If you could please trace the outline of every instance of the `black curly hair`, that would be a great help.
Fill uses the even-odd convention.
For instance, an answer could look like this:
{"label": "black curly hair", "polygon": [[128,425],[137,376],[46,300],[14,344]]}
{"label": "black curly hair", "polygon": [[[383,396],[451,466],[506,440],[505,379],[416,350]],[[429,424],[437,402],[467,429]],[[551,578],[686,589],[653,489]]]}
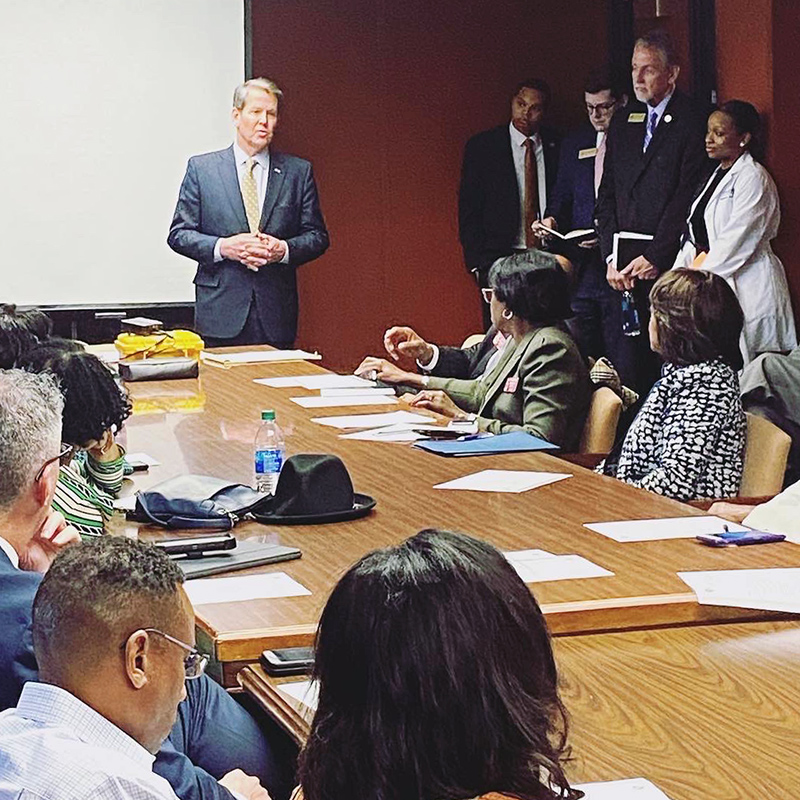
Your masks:
{"label": "black curly hair", "polygon": [[111,373],[98,357],[87,352],[75,341],[53,338],[35,346],[20,358],[19,366],[31,372],[50,372],[59,380],[65,402],[63,415],[62,438],[65,443],[81,446],[92,440],[99,440],[105,431],[114,426],[118,430],[131,413],[130,401]]}

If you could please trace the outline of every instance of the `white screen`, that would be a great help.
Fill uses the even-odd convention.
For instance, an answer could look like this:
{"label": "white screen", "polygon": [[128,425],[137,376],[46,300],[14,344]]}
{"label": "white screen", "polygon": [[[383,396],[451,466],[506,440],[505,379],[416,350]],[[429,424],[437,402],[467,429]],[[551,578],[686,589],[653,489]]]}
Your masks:
{"label": "white screen", "polygon": [[0,110],[0,262],[3,274],[0,301],[42,305],[86,305],[193,301],[193,262],[168,250],[166,237],[188,156],[229,146],[233,135],[230,117],[233,89],[244,77],[244,24],[241,0],[0,0]]}

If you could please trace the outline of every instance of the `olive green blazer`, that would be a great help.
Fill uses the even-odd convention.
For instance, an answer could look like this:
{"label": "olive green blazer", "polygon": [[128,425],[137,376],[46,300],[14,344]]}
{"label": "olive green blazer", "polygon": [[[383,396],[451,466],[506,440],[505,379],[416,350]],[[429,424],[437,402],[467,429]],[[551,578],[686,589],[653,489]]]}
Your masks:
{"label": "olive green blazer", "polygon": [[520,429],[568,450],[574,450],[578,444],[588,410],[591,394],[591,385],[587,367],[568,331],[561,324],[534,328],[515,346],[510,344],[494,369],[482,379],[468,380],[430,377],[428,388],[444,390],[460,408],[477,415],[478,429],[500,434]]}

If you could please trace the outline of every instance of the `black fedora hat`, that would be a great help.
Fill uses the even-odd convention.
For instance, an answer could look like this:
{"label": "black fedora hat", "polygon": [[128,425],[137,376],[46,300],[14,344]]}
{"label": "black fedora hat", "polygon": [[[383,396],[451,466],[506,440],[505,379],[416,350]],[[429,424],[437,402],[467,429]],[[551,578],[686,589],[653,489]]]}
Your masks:
{"label": "black fedora hat", "polygon": [[270,524],[305,524],[328,523],[355,519],[369,514],[376,504],[375,498],[354,492],[350,475],[341,459],[332,454],[298,454],[287,459],[282,468],[272,501],[252,515],[260,522]]}

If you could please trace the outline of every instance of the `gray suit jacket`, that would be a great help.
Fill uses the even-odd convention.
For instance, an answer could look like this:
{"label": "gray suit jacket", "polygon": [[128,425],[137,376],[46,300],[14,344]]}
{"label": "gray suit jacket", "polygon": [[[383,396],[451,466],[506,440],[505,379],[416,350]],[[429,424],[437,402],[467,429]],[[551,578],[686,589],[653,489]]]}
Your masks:
{"label": "gray suit jacket", "polygon": [[218,338],[232,338],[244,328],[251,302],[254,302],[269,342],[291,342],[296,337],[297,307],[296,267],[321,255],[328,248],[329,238],[321,212],[311,164],[304,159],[277,152],[270,152],[270,174],[259,229],[288,242],[290,263],[268,265],[255,272],[234,261],[224,260],[214,264],[213,251],[218,238],[249,231],[232,148],[193,157],[189,160],[168,238],[168,244],[175,251],[197,261],[197,272],[194,279],[196,295],[196,323],[199,333]]}
{"label": "gray suit jacket", "polygon": [[429,388],[444,390],[460,408],[477,414],[479,428],[496,434],[522,430],[569,450],[574,450],[580,438],[591,396],[591,386],[587,367],[570,335],[562,326],[544,326],[532,330],[514,347],[510,347],[485,381],[430,377]]}

